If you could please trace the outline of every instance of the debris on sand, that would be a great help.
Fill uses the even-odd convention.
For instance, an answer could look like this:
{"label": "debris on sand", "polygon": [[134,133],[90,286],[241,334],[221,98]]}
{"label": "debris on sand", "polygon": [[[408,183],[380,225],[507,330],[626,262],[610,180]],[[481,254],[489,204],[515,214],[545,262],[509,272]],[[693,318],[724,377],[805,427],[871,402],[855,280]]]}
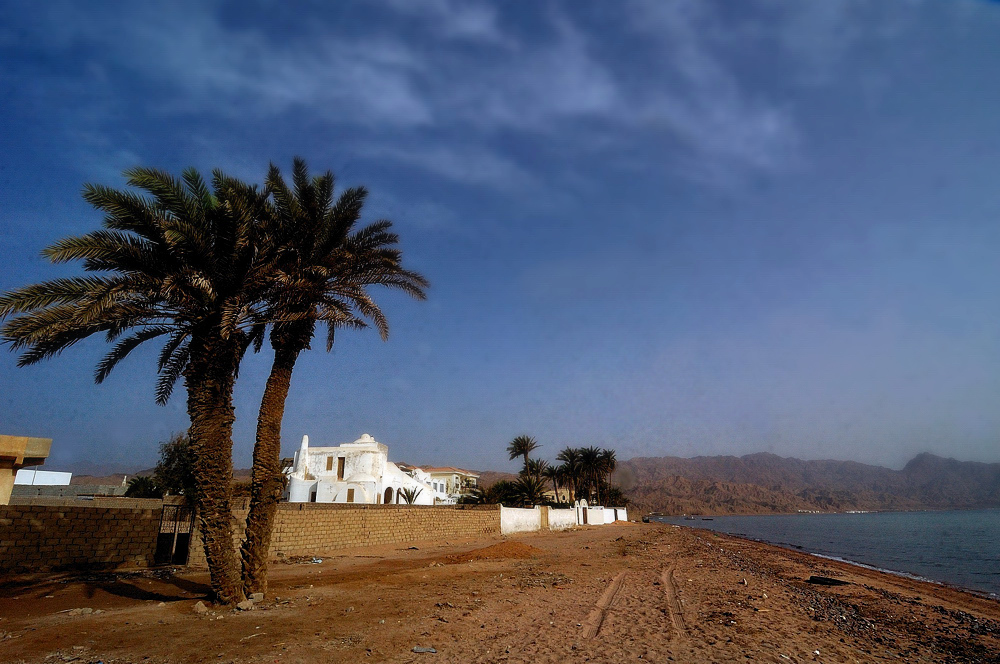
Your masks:
{"label": "debris on sand", "polygon": [[806,582],[812,584],[830,586],[838,586],[849,585],[849,582],[839,579],[823,576],[811,575]]}

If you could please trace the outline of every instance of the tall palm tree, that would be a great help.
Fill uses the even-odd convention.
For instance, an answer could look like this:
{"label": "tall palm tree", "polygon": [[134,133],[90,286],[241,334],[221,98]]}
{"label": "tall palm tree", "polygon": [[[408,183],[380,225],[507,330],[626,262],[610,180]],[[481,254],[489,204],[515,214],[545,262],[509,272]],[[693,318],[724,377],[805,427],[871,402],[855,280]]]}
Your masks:
{"label": "tall palm tree", "polygon": [[0,319],[20,313],[0,327],[0,338],[15,351],[22,351],[18,365],[29,365],[51,356],[98,332],[117,343],[97,366],[95,380],[101,383],[119,362],[143,342],[166,337],[159,361],[156,397],[161,404],[168,399],[176,381],[183,375],[191,424],[189,435],[197,486],[198,511],[213,592],[220,602],[233,603],[244,599],[231,531],[232,427],[234,418],[232,391],[241,358],[259,326],[260,291],[270,268],[260,225],[266,197],[254,187],[214,171],[211,191],[196,170],[186,170],[180,180],[156,169],[136,168],[125,172],[128,185],[151,196],[94,185],[85,186],[84,199],[105,214],[102,230],[62,240],[42,252],[51,262],[83,261],[83,271],[101,274],[51,280],[0,295]]}
{"label": "tall palm tree", "polygon": [[580,452],[577,448],[567,447],[558,453],[556,459],[562,462],[563,473],[570,483],[571,491],[571,501],[576,501],[580,477]]}
{"label": "tall palm tree", "polygon": [[267,320],[273,323],[270,336],[274,357],[259,411],[251,484],[251,498],[244,543],[241,549],[246,593],[266,591],[268,550],[277,505],[283,489],[280,465],[281,425],[293,369],[300,354],[309,348],[317,326],[325,323],[327,352],[332,348],[336,328],[366,326],[364,319],[372,321],[384,340],[388,335],[388,321],[365,289],[370,286],[385,286],[424,300],[428,280],[416,273],[402,268],[397,236],[390,232],[391,221],[381,220],[356,230],[367,193],[364,188],[347,189],[334,201],[334,175],[328,172],[310,179],[305,161],[295,158],[291,189],[278,168],[272,164],[265,183],[274,200],[268,224],[278,257],[267,300]]}
{"label": "tall palm tree", "polygon": [[596,499],[599,504],[600,496],[598,483],[598,479],[600,472],[600,457],[601,449],[591,446],[579,449],[580,455],[580,459],[581,473],[586,483],[588,502],[590,501],[592,495],[592,491],[596,491]]}
{"label": "tall palm tree", "polygon": [[541,476],[551,481],[553,486],[554,495],[554,499],[557,503],[561,502],[559,496],[559,482],[562,477],[562,467],[560,466],[547,465],[545,469],[542,471]]}
{"label": "tall palm tree", "polygon": [[529,454],[540,447],[535,438],[525,435],[519,435],[513,439],[507,447],[507,451],[509,455],[509,460],[513,460],[519,457],[523,457],[525,469],[529,460]]}
{"label": "tall palm tree", "polygon": [[600,464],[602,472],[607,475],[606,485],[609,489],[611,486],[611,478],[613,473],[617,466],[616,454],[615,450],[609,449],[602,449],[600,455]]}

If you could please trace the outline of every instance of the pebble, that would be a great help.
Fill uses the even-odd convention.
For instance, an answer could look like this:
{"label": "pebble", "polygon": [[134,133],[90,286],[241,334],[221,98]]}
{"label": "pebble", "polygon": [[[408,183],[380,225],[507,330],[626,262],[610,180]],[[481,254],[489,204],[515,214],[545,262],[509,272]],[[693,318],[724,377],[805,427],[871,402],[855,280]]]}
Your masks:
{"label": "pebble", "polygon": [[192,609],[194,613],[199,614],[206,614],[209,610],[206,605],[202,601],[198,601]]}

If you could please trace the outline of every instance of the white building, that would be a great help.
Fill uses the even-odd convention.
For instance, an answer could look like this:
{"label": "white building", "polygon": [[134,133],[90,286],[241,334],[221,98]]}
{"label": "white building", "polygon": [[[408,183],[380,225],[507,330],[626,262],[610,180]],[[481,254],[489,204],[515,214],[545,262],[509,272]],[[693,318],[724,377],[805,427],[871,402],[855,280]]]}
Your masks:
{"label": "white building", "polygon": [[354,442],[332,447],[309,447],[309,437],[304,435],[301,446],[294,456],[285,497],[290,502],[406,504],[402,491],[411,490],[419,492],[412,504],[423,505],[439,504],[447,501],[447,492],[432,489],[430,475],[419,469],[413,469],[409,475],[387,459],[387,446],[375,441],[367,432]]}

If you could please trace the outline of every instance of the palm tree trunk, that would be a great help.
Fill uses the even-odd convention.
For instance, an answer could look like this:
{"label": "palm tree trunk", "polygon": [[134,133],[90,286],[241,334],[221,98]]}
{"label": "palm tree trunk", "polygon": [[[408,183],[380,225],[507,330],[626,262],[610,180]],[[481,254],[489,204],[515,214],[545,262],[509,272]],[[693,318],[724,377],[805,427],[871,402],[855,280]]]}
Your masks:
{"label": "palm tree trunk", "polygon": [[248,595],[255,592],[266,592],[268,579],[268,562],[270,541],[277,508],[284,486],[281,475],[280,461],[281,429],[283,415],[293,369],[299,353],[288,343],[274,343],[276,353],[266,385],[259,412],[251,482],[251,497],[246,526],[246,534],[241,550],[245,591]]}
{"label": "palm tree trunk", "polygon": [[192,338],[190,359],[185,375],[188,397],[188,411],[191,421],[189,433],[196,486],[199,523],[210,573],[212,591],[219,603],[234,604],[245,599],[236,561],[233,539],[231,502],[232,462],[232,428],[235,417],[232,401],[232,391],[240,353],[234,342],[216,338]]}

